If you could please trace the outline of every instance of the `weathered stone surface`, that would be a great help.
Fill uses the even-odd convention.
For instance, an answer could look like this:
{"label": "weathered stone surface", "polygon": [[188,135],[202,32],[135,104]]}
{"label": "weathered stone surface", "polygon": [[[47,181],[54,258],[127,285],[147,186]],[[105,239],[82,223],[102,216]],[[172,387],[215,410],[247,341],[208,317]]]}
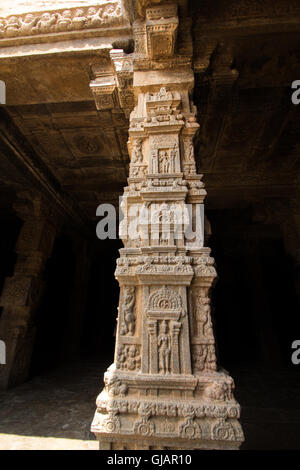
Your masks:
{"label": "weathered stone surface", "polygon": [[[233,379],[217,368],[214,338],[211,319],[209,292],[216,275],[209,249],[204,247],[200,232],[192,241],[188,239],[182,222],[178,221],[175,209],[184,209],[186,202],[192,203],[194,213],[207,195],[200,177],[196,172],[193,145],[193,138],[199,127],[196,121],[196,109],[189,94],[193,86],[193,76],[188,66],[178,73],[155,70],[139,71],[135,64],[133,86],[137,104],[130,116],[128,149],[131,157],[128,185],[124,191],[123,207],[124,217],[120,228],[124,244],[116,271],[121,290],[114,364],[107,371],[104,379],[105,387],[97,399],[97,409],[92,426],[102,449],[117,445],[140,449],[158,445],[170,448],[237,449],[243,440],[243,432],[238,421],[240,409],[233,396]],[[146,29],[149,61],[175,59],[173,44],[175,27],[178,23],[176,8],[170,7],[156,7],[146,11],[146,24],[151,19],[170,47],[163,54],[156,40],[152,39],[155,29]],[[136,238],[126,233],[133,219],[132,210],[137,203],[147,212],[143,222],[138,222]]]}
{"label": "weathered stone surface", "polygon": [[[81,213],[92,219],[99,201],[116,202],[127,172],[127,119],[136,104],[130,125],[129,151],[131,158],[129,185],[125,192],[128,206],[139,201],[147,207],[157,204],[166,215],[174,203],[203,201],[206,194],[201,178],[196,175],[196,167],[204,173],[210,208],[225,209],[246,207],[271,230],[278,225],[286,251],[292,257],[299,287],[299,208],[292,208],[291,200],[299,184],[299,120],[287,91],[299,70],[296,35],[299,28],[299,6],[296,1],[219,1],[217,10],[210,1],[190,2],[190,9],[181,1],[177,19],[178,6],[157,1],[136,1],[129,20],[118,2],[97,2],[87,1],[2,2],[0,13],[0,78],[7,82],[8,112],[25,137],[12,138],[12,127],[4,125],[5,112],[1,126],[0,180],[5,189],[32,185],[32,173],[68,210],[72,204],[66,202],[59,186],[77,199]],[[150,418],[144,410],[148,405],[148,397],[139,398],[138,407],[130,403],[130,413],[123,404],[119,411],[102,409],[110,432],[101,437],[101,447],[111,447],[112,424],[116,426],[115,447],[129,441],[132,447],[141,429],[155,437],[181,442],[188,435],[205,447],[218,445],[210,436],[233,438],[231,423],[238,408],[231,394],[233,384],[230,377],[217,371],[210,307],[210,288],[216,273],[209,251],[198,240],[168,245],[157,227],[153,245],[144,244],[145,226],[141,226],[141,238],[133,241],[124,239],[125,247],[118,262],[116,274],[121,286],[119,333],[114,367],[107,375],[106,403],[119,396],[131,400],[148,390],[153,407]],[[18,380],[24,380],[35,330],[29,322],[43,287],[40,276],[53,242],[53,226],[36,215],[34,225],[28,214],[17,245],[18,258],[13,277],[6,280],[1,300],[3,307],[2,331],[10,333],[9,361],[13,361]],[[173,295],[178,308],[167,313],[149,305],[157,293],[163,296],[165,306]],[[180,416],[177,407],[178,395],[196,415]],[[191,105],[195,77],[195,96],[201,128],[196,134],[195,108]],[[133,437],[119,441],[125,423],[130,423]],[[170,396],[171,414],[163,424],[161,412]],[[252,277],[256,280],[255,251],[253,247]],[[149,446],[149,435],[144,442],[140,436],[139,446]],[[232,445],[242,439],[237,430]],[[7,193],[1,188],[1,205]],[[214,403],[215,417],[207,403]],[[181,375],[189,386],[184,390]],[[225,414],[233,402],[232,414]],[[255,298],[261,305],[259,290]],[[22,161],[17,152],[24,153]]]}

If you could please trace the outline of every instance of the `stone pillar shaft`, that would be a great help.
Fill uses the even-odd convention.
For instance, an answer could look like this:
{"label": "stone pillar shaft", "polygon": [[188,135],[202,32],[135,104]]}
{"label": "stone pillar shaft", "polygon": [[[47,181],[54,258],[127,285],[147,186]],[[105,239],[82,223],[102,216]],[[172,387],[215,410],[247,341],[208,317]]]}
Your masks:
{"label": "stone pillar shaft", "polygon": [[[147,8],[144,26],[138,29],[138,51],[134,54],[133,87],[136,105],[130,116],[128,149],[131,159],[128,182],[122,204],[124,215],[120,228],[124,245],[117,263],[116,275],[121,287],[121,292],[115,361],[104,375],[105,388],[97,398],[97,409],[92,427],[103,449],[106,442],[114,446],[124,442],[127,448],[149,448],[158,447],[196,449],[237,449],[243,440],[243,434],[238,420],[240,409],[232,394],[233,380],[225,373],[217,370],[208,294],[216,275],[209,249],[204,247],[200,227],[196,227],[196,233],[186,233],[187,217],[194,228],[198,211],[206,195],[201,175],[197,175],[194,155],[193,138],[199,127],[196,121],[196,109],[191,99],[194,77],[188,61],[177,58],[181,65],[174,71],[174,50],[178,21],[176,4]],[[192,326],[195,316],[197,327]],[[193,208],[189,213],[187,203]]]}

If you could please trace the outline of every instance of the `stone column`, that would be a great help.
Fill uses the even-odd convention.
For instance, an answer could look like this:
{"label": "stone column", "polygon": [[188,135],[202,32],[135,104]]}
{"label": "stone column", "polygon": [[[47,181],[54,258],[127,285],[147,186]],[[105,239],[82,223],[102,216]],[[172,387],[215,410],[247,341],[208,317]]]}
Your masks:
{"label": "stone column", "polygon": [[[199,226],[194,234],[187,234],[181,217],[187,209],[186,203],[191,204],[190,219],[195,229],[198,205],[203,203],[206,193],[201,175],[197,175],[194,155],[193,138],[199,127],[196,121],[196,109],[191,99],[194,80],[189,57],[174,54],[178,20],[176,4],[147,8],[145,20],[134,26],[138,47],[133,57],[127,56],[127,63],[134,58],[132,69],[132,87],[136,105],[130,116],[128,149],[131,158],[128,185],[124,190],[125,221],[133,221],[133,209],[148,210],[150,224],[138,220],[136,237],[129,232],[126,236],[122,225],[122,238],[124,245],[117,263],[116,276],[123,291],[131,286],[127,299],[121,296],[119,311],[120,322],[128,315],[136,326],[130,335],[127,329],[118,328],[116,343],[117,359],[104,376],[105,388],[97,398],[97,409],[92,427],[103,449],[107,442],[114,446],[124,442],[129,449],[139,448],[150,449],[157,446],[175,449],[237,449],[243,440],[243,434],[238,420],[240,409],[232,394],[233,380],[223,371],[217,369],[209,305],[209,291],[216,276],[209,248],[203,247],[203,235]],[[198,323],[204,325],[195,332],[192,321],[195,309]],[[153,228],[158,237],[153,237]]]}
{"label": "stone column", "polygon": [[18,195],[18,199],[14,207],[17,214],[24,222],[19,235],[15,250],[17,254],[17,259],[13,276],[6,278],[0,300],[0,304],[3,308],[0,324],[0,338],[5,341],[7,353],[6,365],[0,367],[0,388],[4,389],[22,383],[28,376],[35,335],[35,328],[33,318],[40,301],[44,286],[42,275],[46,260],[51,254],[57,228],[58,218],[42,195],[32,192],[23,192]]}

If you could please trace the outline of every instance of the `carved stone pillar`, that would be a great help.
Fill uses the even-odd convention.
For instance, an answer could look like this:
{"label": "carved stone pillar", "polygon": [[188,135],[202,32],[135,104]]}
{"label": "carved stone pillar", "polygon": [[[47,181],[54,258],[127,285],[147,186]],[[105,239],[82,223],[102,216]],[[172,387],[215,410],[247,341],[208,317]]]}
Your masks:
{"label": "carved stone pillar", "polygon": [[19,235],[15,250],[17,254],[17,260],[13,276],[6,278],[0,300],[0,304],[3,310],[0,322],[0,338],[5,341],[7,353],[6,364],[0,368],[0,388],[6,388],[21,383],[26,380],[29,371],[31,355],[35,336],[35,329],[33,317],[40,301],[44,286],[42,278],[42,274],[46,260],[50,256],[54,242],[58,220],[57,215],[53,214],[48,202],[39,194],[32,192],[19,193],[19,198],[15,204],[14,208],[17,214],[24,222]]}
{"label": "carved stone pillar", "polygon": [[[190,65],[190,58],[174,55],[178,18],[175,4],[146,9],[145,21],[134,28],[138,35],[138,48],[134,55],[133,86],[136,105],[130,116],[129,140],[128,145],[131,160],[128,185],[124,190],[123,208],[125,213],[121,228],[123,244],[117,264],[116,275],[121,287],[115,362],[104,375],[105,388],[97,398],[97,407],[92,428],[100,443],[100,448],[112,448],[123,443],[129,448],[208,449],[237,449],[243,440],[243,433],[238,420],[240,409],[232,394],[233,380],[223,371],[217,369],[209,303],[209,291],[216,276],[214,261],[210,256],[210,249],[204,247],[201,226],[196,224],[206,193],[201,175],[197,175],[194,155],[193,138],[199,126],[196,120],[196,109],[191,100],[194,78]],[[189,218],[197,229],[196,234],[187,233],[183,215],[189,210],[186,204],[190,204]],[[136,220],[135,212],[144,215],[137,220],[134,236],[130,230]]]}

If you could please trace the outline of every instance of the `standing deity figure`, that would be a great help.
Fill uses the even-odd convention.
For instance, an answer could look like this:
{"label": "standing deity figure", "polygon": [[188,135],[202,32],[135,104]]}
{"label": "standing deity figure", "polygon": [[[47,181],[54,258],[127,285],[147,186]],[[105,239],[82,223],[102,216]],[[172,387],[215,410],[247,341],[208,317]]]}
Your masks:
{"label": "standing deity figure", "polygon": [[125,334],[134,335],[135,325],[135,318],[133,310],[135,301],[135,297],[134,293],[135,289],[134,287],[126,287],[125,290],[123,308],[123,319],[124,319],[121,330],[121,334]]}
{"label": "standing deity figure", "polygon": [[171,338],[168,332],[168,326],[166,321],[164,320],[160,326],[158,339],[159,355],[159,370],[161,374],[170,374],[170,365],[171,343]]}
{"label": "standing deity figure", "polygon": [[202,336],[206,335],[205,334],[205,328],[209,318],[210,308],[210,302],[209,298],[197,296],[196,301],[196,319],[198,326],[198,333]]}
{"label": "standing deity figure", "polygon": [[140,163],[143,161],[142,146],[142,141],[141,139],[137,139],[132,153],[133,153],[133,160],[132,158],[133,163]]}
{"label": "standing deity figure", "polygon": [[160,151],[159,157],[160,169],[160,173],[165,173],[163,174],[169,173],[169,156],[167,152],[166,151],[162,151],[161,153]]}
{"label": "standing deity figure", "polygon": [[193,161],[194,159],[194,148],[192,140],[191,139],[188,145],[187,154],[187,160],[189,161]]}

